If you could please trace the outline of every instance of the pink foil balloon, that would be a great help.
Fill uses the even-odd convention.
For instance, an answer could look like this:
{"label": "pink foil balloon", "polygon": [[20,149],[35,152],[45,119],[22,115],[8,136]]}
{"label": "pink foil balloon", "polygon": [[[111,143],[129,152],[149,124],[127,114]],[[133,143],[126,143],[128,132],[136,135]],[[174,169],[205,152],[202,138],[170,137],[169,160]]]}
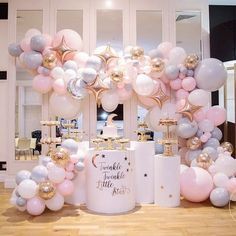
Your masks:
{"label": "pink foil balloon", "polygon": [[71,181],[67,179],[66,178],[63,182],[57,185],[57,189],[59,193],[63,196],[67,196],[73,193],[74,189],[74,183]]}
{"label": "pink foil balloon", "polygon": [[209,196],[213,188],[213,183],[212,176],[205,170],[201,168],[197,167],[191,167],[187,169],[181,174],[180,182],[181,188],[181,192],[185,199],[190,201],[193,202],[201,202],[206,200]]}
{"label": "pink foil balloon", "polygon": [[182,80],[182,85],[183,89],[185,89],[187,91],[192,91],[196,86],[196,82],[194,78],[192,77],[187,77]]}
{"label": "pink foil balloon", "polygon": [[34,197],[30,199],[27,202],[27,212],[30,214],[35,216],[40,215],[44,212],[45,208],[45,204],[43,200],[41,198],[37,197]]}
{"label": "pink foil balloon", "polygon": [[65,79],[59,78],[61,79],[57,79],[53,81],[53,85],[52,86],[54,90],[57,94],[63,95],[66,94],[67,90],[65,81],[63,80]]}
{"label": "pink foil balloon", "polygon": [[177,79],[170,81],[170,87],[174,90],[178,90],[182,88],[182,83],[181,85],[182,81],[180,78],[177,78]]}
{"label": "pink foil balloon", "polygon": [[52,81],[51,77],[47,76],[44,76],[40,74],[36,76],[33,79],[33,83],[32,85],[33,89],[40,93],[44,94],[49,92],[52,88]]}
{"label": "pink foil balloon", "polygon": [[189,95],[189,94],[186,90],[182,89],[178,89],[180,90],[176,91],[176,97],[179,101],[179,99],[184,99],[188,97]]}
{"label": "pink foil balloon", "polygon": [[182,109],[185,105],[186,104],[186,100],[184,99],[182,99],[176,102],[176,110],[178,111]]}
{"label": "pink foil balloon", "polygon": [[212,106],[214,107],[210,107],[206,115],[207,119],[211,120],[214,124],[216,126],[218,126],[224,123],[226,119],[227,114],[225,108],[222,108],[218,106]]}

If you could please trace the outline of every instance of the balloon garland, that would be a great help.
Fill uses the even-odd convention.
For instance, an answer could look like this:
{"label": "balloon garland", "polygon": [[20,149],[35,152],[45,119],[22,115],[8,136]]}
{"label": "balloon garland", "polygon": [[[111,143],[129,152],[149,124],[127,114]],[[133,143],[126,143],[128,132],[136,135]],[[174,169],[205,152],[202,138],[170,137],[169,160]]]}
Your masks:
{"label": "balloon garland", "polygon": [[[30,29],[19,44],[15,43],[9,45],[8,50],[11,55],[17,58],[20,65],[34,75],[33,82],[33,88],[40,93],[44,94],[53,91],[49,100],[50,108],[54,115],[68,119],[72,119],[80,114],[82,107],[81,101],[90,93],[94,95],[98,106],[102,106],[105,111],[110,112],[114,111],[119,104],[129,99],[133,96],[137,96],[140,105],[148,109],[145,120],[151,130],[160,131],[159,120],[165,118],[173,118],[179,120],[176,131],[179,138],[179,152],[182,158],[181,175],[181,187],[182,195],[188,200],[195,202],[200,202],[210,197],[212,204],[216,206],[223,206],[229,202],[229,196],[236,191],[236,161],[232,156],[232,145],[226,142],[220,145],[222,133],[218,127],[226,121],[226,110],[218,106],[210,106],[210,92],[218,90],[226,81],[227,73],[222,62],[217,59],[211,58],[200,60],[196,54],[187,55],[183,48],[175,47],[170,42],[163,42],[155,49],[145,54],[143,48],[136,46],[130,46],[126,47],[122,56],[117,53],[110,45],[98,47],[91,56],[82,51],[82,41],[80,35],[73,30],[67,29],[59,31],[53,38],[48,35],[42,34],[37,29]],[[78,156],[65,148],[55,153],[47,164],[35,167],[32,172],[24,171],[17,174],[16,181],[18,186],[13,193],[12,202],[21,210],[26,210],[33,215],[38,215],[42,213],[46,205],[50,210],[57,210],[61,208],[64,202],[63,196],[74,191],[70,180],[74,177],[74,169],[83,169],[83,163],[78,160]]]}

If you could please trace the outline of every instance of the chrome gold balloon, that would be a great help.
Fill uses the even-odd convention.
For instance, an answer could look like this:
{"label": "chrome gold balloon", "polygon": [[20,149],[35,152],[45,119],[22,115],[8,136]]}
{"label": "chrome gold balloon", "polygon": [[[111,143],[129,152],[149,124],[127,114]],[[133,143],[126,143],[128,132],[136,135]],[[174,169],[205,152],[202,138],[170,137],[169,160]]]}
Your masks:
{"label": "chrome gold balloon", "polygon": [[54,196],[56,192],[56,188],[52,182],[48,180],[47,181],[41,182],[39,185],[38,193],[39,197],[45,200],[49,200],[50,199]]}
{"label": "chrome gold balloon", "polygon": [[62,148],[61,147],[59,151],[55,151],[51,154],[51,158],[54,163],[60,166],[61,166],[65,167],[68,162],[69,162],[70,158],[69,153],[66,149]]}
{"label": "chrome gold balloon", "polygon": [[196,158],[197,166],[203,168],[203,169],[207,169],[211,166],[212,162],[212,160],[210,156],[206,153],[202,153]]}
{"label": "chrome gold balloon", "polygon": [[48,68],[46,69],[51,69],[55,67],[57,62],[56,52],[52,51],[51,51],[47,53],[43,56],[43,67]]}
{"label": "chrome gold balloon", "polygon": [[134,47],[132,47],[132,49],[130,51],[132,59],[140,59],[143,55],[144,57],[144,49],[140,47],[136,46]]}
{"label": "chrome gold balloon", "polygon": [[187,140],[187,148],[191,149],[189,150],[194,150],[198,149],[201,145],[201,140],[197,137],[193,137]]}
{"label": "chrome gold balloon", "polygon": [[118,69],[114,69],[111,73],[110,76],[111,80],[116,83],[122,82],[123,80],[123,75],[124,77],[123,71],[122,71]]}
{"label": "chrome gold balloon", "polygon": [[159,58],[155,58],[153,59],[152,59],[151,63],[152,71],[155,72],[162,72],[164,70],[165,66],[165,64],[163,60]]}
{"label": "chrome gold balloon", "polygon": [[234,150],[233,145],[229,142],[223,142],[220,146],[222,147],[224,151],[226,151],[230,153],[231,156]]}
{"label": "chrome gold balloon", "polygon": [[195,54],[190,54],[192,55],[188,55],[185,60],[185,63],[184,64],[186,68],[192,70],[196,68],[199,62],[199,57]]}

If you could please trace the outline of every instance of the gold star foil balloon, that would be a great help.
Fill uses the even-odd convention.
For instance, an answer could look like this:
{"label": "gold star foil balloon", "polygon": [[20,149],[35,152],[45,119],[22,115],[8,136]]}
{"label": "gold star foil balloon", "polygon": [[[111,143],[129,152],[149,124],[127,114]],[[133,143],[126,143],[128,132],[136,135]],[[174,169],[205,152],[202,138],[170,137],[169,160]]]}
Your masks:
{"label": "gold star foil balloon", "polygon": [[155,95],[148,97],[154,100],[161,109],[163,105],[163,103],[164,103],[168,100],[169,100],[170,97],[164,93],[164,92],[161,87],[162,86],[160,86],[156,94]]}
{"label": "gold star foil balloon", "polygon": [[74,52],[76,52],[76,50],[68,46],[66,43],[64,36],[63,36],[59,45],[55,47],[51,48],[51,50],[55,51],[59,60],[63,63],[65,61],[65,57],[70,54]]}
{"label": "gold star foil balloon", "polygon": [[56,188],[52,182],[48,180],[40,183],[39,184],[38,193],[39,197],[45,200],[49,200],[50,199],[54,196],[56,192]]}
{"label": "gold star foil balloon", "polygon": [[185,104],[183,108],[177,112],[177,113],[181,114],[186,117],[191,121],[193,121],[193,117],[194,113],[198,111],[202,106],[196,106],[192,104],[186,99],[185,102]]}

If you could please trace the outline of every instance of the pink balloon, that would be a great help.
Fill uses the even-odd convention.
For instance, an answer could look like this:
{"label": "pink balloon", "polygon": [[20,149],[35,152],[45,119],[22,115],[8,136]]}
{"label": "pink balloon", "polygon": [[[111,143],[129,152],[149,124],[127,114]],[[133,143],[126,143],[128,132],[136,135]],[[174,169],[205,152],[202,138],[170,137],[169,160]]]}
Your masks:
{"label": "pink balloon", "polygon": [[40,35],[41,35],[41,33],[38,29],[32,28],[28,30],[25,34],[25,38],[30,38],[30,40],[33,36]]}
{"label": "pink balloon", "polygon": [[27,202],[27,212],[30,214],[35,216],[40,215],[44,212],[45,208],[45,204],[43,200],[41,198],[37,197],[34,197],[30,199]]}
{"label": "pink balloon", "polygon": [[209,196],[213,188],[213,180],[211,175],[205,170],[201,168],[197,167],[191,167],[187,169],[181,174],[180,180],[181,192],[185,199],[190,201],[193,202],[201,202],[206,200]]}
{"label": "pink balloon", "polygon": [[71,162],[69,162],[66,166],[66,170],[69,171],[73,171],[74,169],[74,164]]}
{"label": "pink balloon", "polygon": [[70,171],[67,171],[66,174],[66,179],[71,180],[74,178],[74,173]]}
{"label": "pink balloon", "polygon": [[89,55],[87,53],[83,52],[78,52],[77,54],[76,52],[73,58],[73,60],[77,63],[78,67],[85,67],[86,64],[89,58]]}
{"label": "pink balloon", "polygon": [[209,139],[207,135],[205,134],[203,134],[200,138],[201,142],[206,143],[208,140]]}
{"label": "pink balloon", "polygon": [[158,52],[161,53],[162,56],[166,58],[167,58],[170,51],[173,47],[172,43],[168,42],[164,42],[160,44],[159,44],[157,48]]}
{"label": "pink balloon", "polygon": [[58,32],[57,32],[53,40],[53,47],[59,46],[58,45],[61,43],[63,36],[65,41],[66,45],[73,49],[76,50],[80,51],[82,48],[82,40],[79,34],[76,32],[70,29],[64,29]]}
{"label": "pink balloon", "polygon": [[210,166],[209,165],[208,171],[213,177],[217,172],[217,170],[214,164]]}
{"label": "pink balloon", "polygon": [[196,86],[196,82],[194,78],[192,77],[187,77],[182,80],[182,85],[183,89],[185,89],[187,91],[192,91]]}
{"label": "pink balloon", "polygon": [[165,84],[169,83],[169,80],[165,74],[163,74],[160,78]]}
{"label": "pink balloon", "polygon": [[21,48],[24,52],[31,51],[30,43],[31,39],[32,38],[23,38],[20,43],[20,46]]}
{"label": "pink balloon", "polygon": [[57,189],[59,193],[63,196],[67,196],[73,193],[74,189],[74,183],[71,181],[67,179],[66,178],[63,182],[57,185]]}
{"label": "pink balloon", "polygon": [[71,154],[70,156],[70,160],[73,164],[77,163],[79,158],[77,154]]}
{"label": "pink balloon", "polygon": [[179,101],[179,99],[184,99],[188,97],[189,95],[189,94],[186,90],[182,89],[178,89],[180,90],[176,91],[176,97]]}
{"label": "pink balloon", "polygon": [[44,94],[49,92],[52,88],[52,81],[51,77],[47,76],[44,76],[40,74],[36,76],[33,79],[33,83],[32,85],[33,89],[40,93]]}
{"label": "pink balloon", "polygon": [[229,179],[228,183],[226,185],[227,190],[231,193],[236,193],[236,178],[233,178]]}
{"label": "pink balloon", "polygon": [[55,80],[54,79],[52,86],[54,90],[57,94],[62,95],[66,94],[67,90],[65,81],[63,80],[65,79],[60,78]]}
{"label": "pink balloon", "polygon": [[211,120],[214,124],[216,126],[218,126],[224,123],[226,119],[227,114],[225,108],[222,108],[218,106],[212,106],[214,107],[210,107],[206,115],[207,119]]}
{"label": "pink balloon", "polygon": [[211,133],[209,132],[205,132],[204,136],[205,135],[209,140],[211,137]]}
{"label": "pink balloon", "polygon": [[182,88],[182,84],[181,86],[182,80],[178,78],[177,79],[170,81],[170,87],[174,90],[178,90]]}
{"label": "pink balloon", "polygon": [[157,102],[154,100],[148,97],[142,96],[138,96],[138,99],[141,104],[142,105],[146,108],[148,108],[148,109],[153,107],[156,106],[157,106]]}
{"label": "pink balloon", "polygon": [[117,89],[118,97],[119,95],[119,100],[122,102],[127,100],[130,99],[131,95],[132,97],[133,91],[132,89],[127,89],[124,87],[122,88]]}
{"label": "pink balloon", "polygon": [[184,99],[182,99],[176,102],[176,110],[179,111],[185,106],[186,102],[186,100]]}
{"label": "pink balloon", "polygon": [[198,122],[202,121],[202,120],[206,119],[206,116],[208,109],[207,107],[203,107],[201,108],[197,111],[195,112],[193,116],[195,121]]}
{"label": "pink balloon", "polygon": [[181,79],[183,79],[187,76],[185,74],[181,73],[179,73],[179,78]]}
{"label": "pink balloon", "polygon": [[126,67],[124,75],[124,83],[128,84],[132,82],[132,80],[136,78],[137,76],[137,69],[133,66],[128,64]]}

